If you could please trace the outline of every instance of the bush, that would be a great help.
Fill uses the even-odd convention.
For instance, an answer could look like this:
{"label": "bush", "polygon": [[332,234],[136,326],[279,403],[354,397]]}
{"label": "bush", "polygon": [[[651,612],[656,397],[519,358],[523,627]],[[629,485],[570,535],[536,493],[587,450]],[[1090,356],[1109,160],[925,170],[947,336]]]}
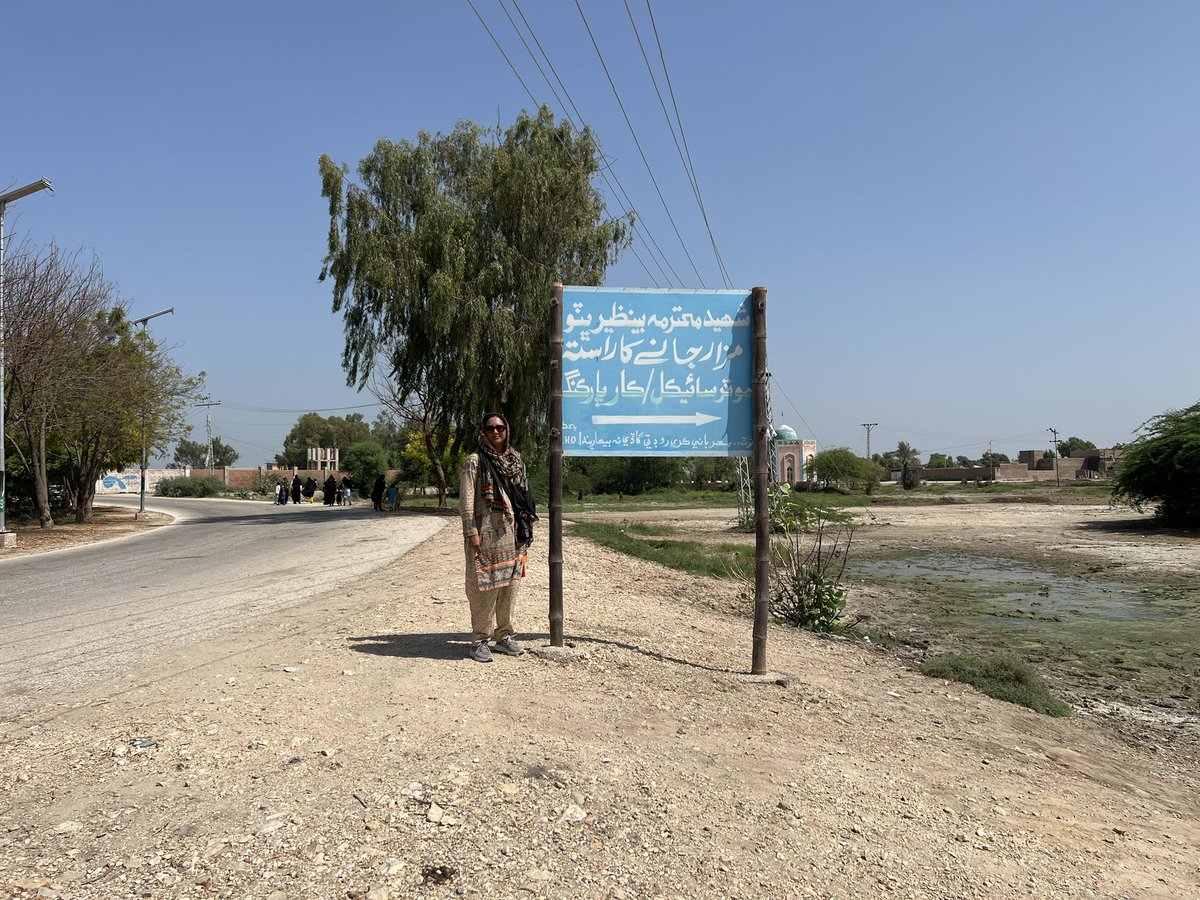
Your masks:
{"label": "bush", "polygon": [[256,477],[252,482],[248,489],[251,494],[256,494],[268,496],[274,496],[276,489],[277,481],[277,477],[263,474]]}
{"label": "bush", "polygon": [[227,492],[227,488],[223,481],[219,478],[211,476],[182,476],[159,481],[156,487],[155,494],[162,497],[210,497],[219,496]]}
{"label": "bush", "polygon": [[972,653],[952,653],[930,658],[919,668],[923,675],[969,684],[990,697],[1026,707],[1038,712],[1057,717],[1070,715],[1071,707],[1051,694],[1046,684],[1028,664],[1004,654],[983,655]]}
{"label": "bush", "polygon": [[1140,512],[1147,506],[1153,506],[1164,524],[1191,527],[1200,526],[1200,443],[1200,402],[1182,411],[1169,411],[1153,418],[1143,425],[1139,437],[1124,448],[1124,456],[1119,466],[1112,495],[1114,502],[1127,504]]}

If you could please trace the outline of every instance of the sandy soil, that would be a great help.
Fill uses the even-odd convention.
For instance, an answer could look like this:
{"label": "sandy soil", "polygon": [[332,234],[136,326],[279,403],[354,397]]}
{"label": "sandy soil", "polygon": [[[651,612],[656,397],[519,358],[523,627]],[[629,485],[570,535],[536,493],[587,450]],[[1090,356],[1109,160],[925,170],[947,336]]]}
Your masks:
{"label": "sandy soil", "polygon": [[[460,538],[453,523],[384,573],[244,632],[232,632],[107,689],[105,699],[58,698],[0,732],[0,886],[16,897],[396,898],[489,895],[504,897],[1194,897],[1200,895],[1197,762],[1175,749],[1131,744],[1090,718],[1050,719],[914,673],[889,653],[775,627],[770,633],[771,678],[749,677],[750,624],[735,585],[687,577],[569,538],[566,543],[566,631],[579,656],[562,661],[540,652],[483,665],[467,661]],[[520,616],[528,647],[547,644],[545,542],[535,547]],[[875,511],[877,534],[903,544],[902,528],[941,528],[944,542],[965,526],[928,516],[926,509]],[[1015,533],[1067,527],[1063,518],[1036,523],[1047,510],[1002,506]],[[1081,553],[1121,535],[1083,530]],[[672,514],[674,521],[709,521],[711,513]]]}

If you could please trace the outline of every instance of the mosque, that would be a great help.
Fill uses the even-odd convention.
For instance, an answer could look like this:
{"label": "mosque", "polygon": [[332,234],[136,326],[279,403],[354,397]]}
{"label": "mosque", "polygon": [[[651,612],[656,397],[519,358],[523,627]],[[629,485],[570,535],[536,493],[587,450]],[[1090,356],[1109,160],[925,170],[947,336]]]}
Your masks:
{"label": "mosque", "polygon": [[801,440],[795,430],[786,424],[781,424],[775,428],[775,439],[779,478],[780,482],[794,485],[811,479],[810,464],[817,451],[816,442],[811,440]]}

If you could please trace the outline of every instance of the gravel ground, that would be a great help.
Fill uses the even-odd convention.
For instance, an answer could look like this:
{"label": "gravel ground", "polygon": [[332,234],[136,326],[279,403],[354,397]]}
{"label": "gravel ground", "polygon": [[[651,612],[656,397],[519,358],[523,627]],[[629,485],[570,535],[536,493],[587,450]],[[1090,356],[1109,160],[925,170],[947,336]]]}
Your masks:
{"label": "gravel ground", "polygon": [[[1200,897],[1200,838],[1195,761],[1121,740],[1086,717],[1053,720],[917,674],[879,651],[775,627],[770,634],[771,677],[748,677],[752,629],[736,587],[668,571],[568,537],[566,544],[566,633],[577,654],[561,660],[543,651],[482,665],[466,660],[468,618],[456,521],[382,574],[166,659],[91,698],[58,698],[0,730],[0,889],[13,897],[429,898],[463,896],[583,898],[1008,897]],[[518,613],[525,641],[536,652],[547,645],[545,542],[536,548]]]}

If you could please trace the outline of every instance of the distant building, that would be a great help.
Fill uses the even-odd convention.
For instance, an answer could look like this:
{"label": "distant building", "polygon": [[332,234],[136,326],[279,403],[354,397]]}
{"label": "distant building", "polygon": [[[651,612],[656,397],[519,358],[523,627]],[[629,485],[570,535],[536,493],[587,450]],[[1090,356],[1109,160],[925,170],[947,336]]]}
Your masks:
{"label": "distant building", "polygon": [[786,424],[780,424],[775,430],[775,441],[778,458],[778,477],[780,482],[793,485],[810,479],[810,464],[817,451],[815,440],[801,440],[795,430]]}
{"label": "distant building", "polygon": [[322,447],[309,447],[307,451],[307,469],[321,471],[340,471],[339,449],[335,447],[326,448]]}

